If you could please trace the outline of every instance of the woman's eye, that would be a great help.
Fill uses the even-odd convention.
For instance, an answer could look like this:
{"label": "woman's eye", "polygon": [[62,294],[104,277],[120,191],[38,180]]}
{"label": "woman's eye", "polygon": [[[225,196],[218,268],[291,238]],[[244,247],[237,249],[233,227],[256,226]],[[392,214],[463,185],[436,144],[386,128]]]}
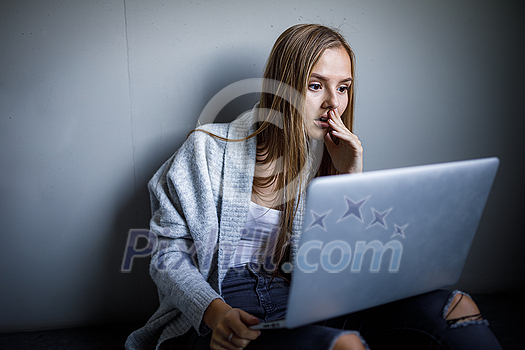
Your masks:
{"label": "woman's eye", "polygon": [[321,87],[321,85],[319,84],[309,84],[308,86],[310,90],[316,91],[320,89]]}
{"label": "woman's eye", "polygon": [[349,87],[347,86],[342,86],[338,88],[339,92],[342,93],[346,93],[348,91]]}

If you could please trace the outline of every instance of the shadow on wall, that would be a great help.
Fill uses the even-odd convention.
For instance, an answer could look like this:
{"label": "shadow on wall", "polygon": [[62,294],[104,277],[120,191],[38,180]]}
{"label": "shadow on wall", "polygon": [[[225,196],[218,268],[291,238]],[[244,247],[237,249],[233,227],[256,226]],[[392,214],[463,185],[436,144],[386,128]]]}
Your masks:
{"label": "shadow on wall", "polygon": [[[132,187],[128,191],[129,195],[125,205],[121,208],[115,219],[111,236],[106,249],[106,266],[109,271],[105,274],[106,280],[102,285],[106,286],[107,295],[102,304],[101,314],[106,315],[105,322],[112,323],[143,323],[151,316],[158,306],[158,300],[156,287],[149,275],[149,258],[138,258],[134,259],[131,272],[124,273],[120,271],[128,237],[129,230],[135,228],[147,228],[149,224],[149,198],[146,184],[140,184],[137,188],[137,193],[134,195]],[[139,248],[148,243],[140,240],[137,243]]]}

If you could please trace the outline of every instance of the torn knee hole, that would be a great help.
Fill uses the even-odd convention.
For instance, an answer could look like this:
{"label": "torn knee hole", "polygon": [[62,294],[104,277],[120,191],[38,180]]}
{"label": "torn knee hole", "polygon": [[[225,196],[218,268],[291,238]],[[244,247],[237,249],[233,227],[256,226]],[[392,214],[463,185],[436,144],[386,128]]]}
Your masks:
{"label": "torn knee hole", "polygon": [[468,296],[460,292],[455,292],[447,304],[444,311],[444,317],[449,325],[455,325],[459,323],[467,322],[472,321],[482,321],[483,319],[479,309],[472,299]]}

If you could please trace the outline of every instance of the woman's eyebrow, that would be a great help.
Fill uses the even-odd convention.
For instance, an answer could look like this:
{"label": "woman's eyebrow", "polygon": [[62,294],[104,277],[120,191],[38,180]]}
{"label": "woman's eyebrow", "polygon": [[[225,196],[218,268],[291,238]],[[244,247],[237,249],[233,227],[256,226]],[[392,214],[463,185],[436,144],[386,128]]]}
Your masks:
{"label": "woman's eyebrow", "polygon": [[[317,73],[312,73],[311,76],[311,78],[316,78],[320,80],[326,81],[330,80],[328,78],[324,76]],[[350,77],[343,79],[339,82],[351,82],[354,80]]]}

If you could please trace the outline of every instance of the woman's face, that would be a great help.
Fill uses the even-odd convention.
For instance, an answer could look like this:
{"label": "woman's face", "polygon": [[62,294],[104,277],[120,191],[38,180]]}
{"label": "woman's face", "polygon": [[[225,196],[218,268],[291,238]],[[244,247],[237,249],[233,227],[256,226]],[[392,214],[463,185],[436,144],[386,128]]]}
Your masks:
{"label": "woman's face", "polygon": [[337,109],[341,116],[348,106],[348,90],[352,82],[350,57],[344,48],[326,49],[319,60],[313,68],[308,84],[305,102],[306,107],[304,118],[307,132],[310,138],[318,140],[322,140],[329,130],[328,117],[328,112],[333,109]]}

